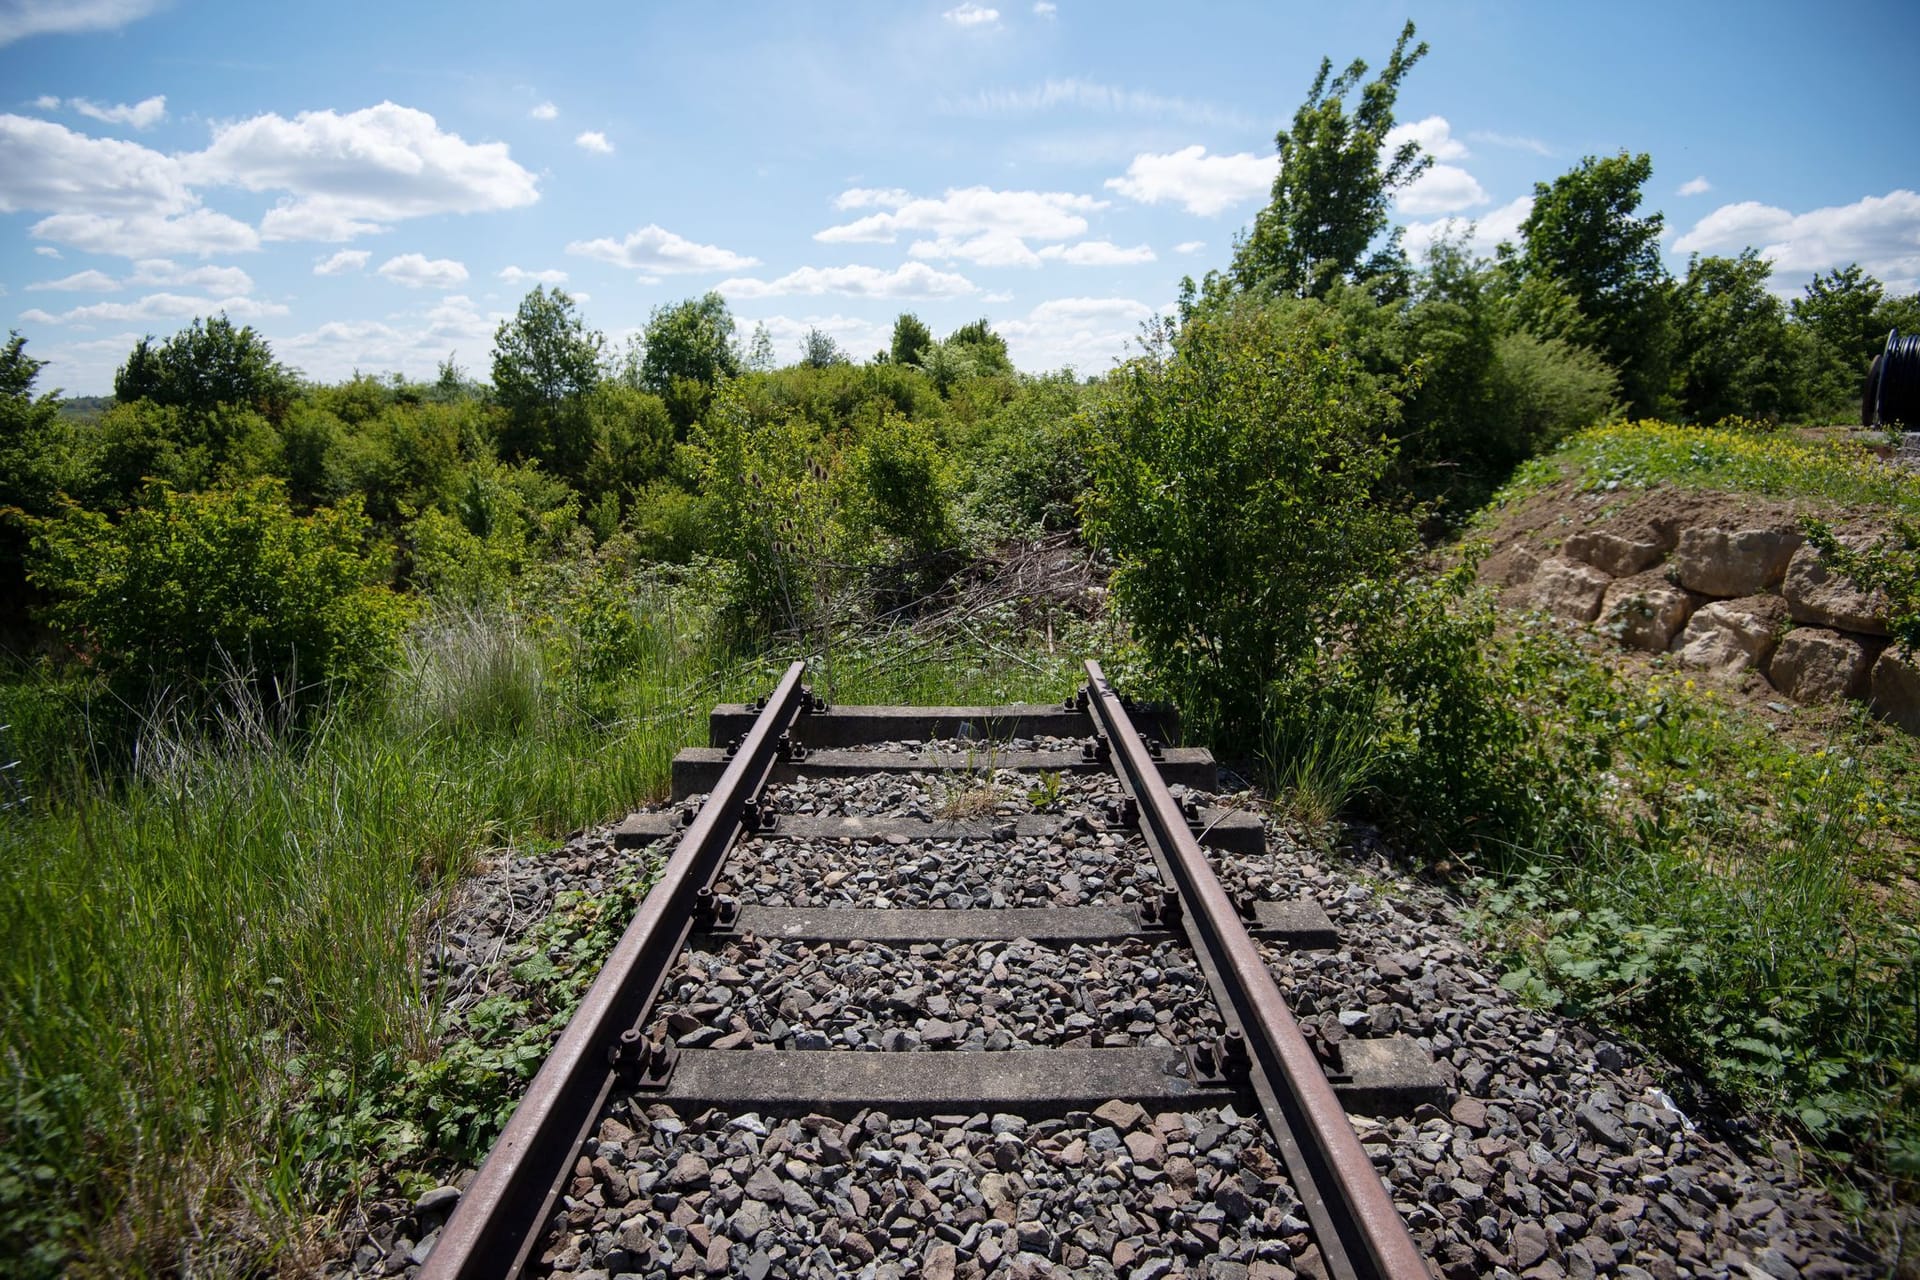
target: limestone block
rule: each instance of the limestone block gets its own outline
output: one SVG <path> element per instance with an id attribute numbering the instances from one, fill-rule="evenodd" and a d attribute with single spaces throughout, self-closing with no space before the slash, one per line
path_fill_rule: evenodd
<path id="1" fill-rule="evenodd" d="M 1797 621 L 1858 633 L 1879 636 L 1887 636 L 1888 602 L 1883 592 L 1864 593 L 1856 589 L 1849 578 L 1831 573 L 1816 547 L 1808 543 L 1795 552 L 1785 573 L 1782 590 L 1792 617 Z"/>
<path id="2" fill-rule="evenodd" d="M 1657 531 L 1643 529 L 1623 532 L 1603 528 L 1586 530 L 1571 535 L 1562 543 L 1565 556 L 1583 561 L 1618 577 L 1632 576 L 1660 562 L 1674 546 L 1673 541 L 1661 539 Z"/>
<path id="3" fill-rule="evenodd" d="M 1500 584 L 1509 587 L 1525 586 L 1535 578 L 1543 559 L 1541 552 L 1530 543 L 1520 542 L 1507 549 L 1504 569 L 1500 576 Z"/>
<path id="4" fill-rule="evenodd" d="M 1603 596 L 1611 579 L 1607 574 L 1589 565 L 1562 557 L 1552 557 L 1542 563 L 1533 580 L 1532 595 L 1535 605 L 1575 622 L 1592 622 L 1598 614 Z"/>
<path id="5" fill-rule="evenodd" d="M 1675 635 L 1687 621 L 1695 606 L 1695 599 L 1686 591 L 1651 575 L 1647 578 L 1615 581 L 1607 588 L 1600 611 L 1600 628 L 1618 638 L 1623 645 L 1655 653 L 1668 651 Z"/>
<path id="6" fill-rule="evenodd" d="M 1897 646 L 1890 646 L 1880 656 L 1873 667 L 1871 677 L 1871 705 L 1877 714 L 1908 733 L 1920 735 L 1920 653 L 1902 655 Z"/>
<path id="7" fill-rule="evenodd" d="M 1752 596 L 1709 603 L 1693 614 L 1673 647 L 1681 666 L 1702 670 L 1710 680 L 1738 684 L 1748 672 L 1765 672 L 1781 631 L 1785 628 L 1788 619 L 1785 602 L 1774 596 Z"/>
<path id="8" fill-rule="evenodd" d="M 1803 537 L 1795 530 L 1780 528 L 1756 528 L 1733 530 L 1714 528 L 1691 528 L 1681 531 L 1672 561 L 1674 573 L 1681 585 L 1698 592 L 1719 598 L 1746 597 L 1779 584 Z"/>
<path id="9" fill-rule="evenodd" d="M 1871 648 L 1858 639 L 1836 631 L 1814 627 L 1800 627 L 1788 633 L 1780 642 L 1767 669 L 1772 685 L 1802 703 L 1828 703 L 1865 695 L 1876 646 Z"/>

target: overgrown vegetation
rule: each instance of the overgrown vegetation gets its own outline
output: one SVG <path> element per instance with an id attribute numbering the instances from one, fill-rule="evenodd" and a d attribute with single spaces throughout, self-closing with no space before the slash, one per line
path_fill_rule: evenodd
<path id="1" fill-rule="evenodd" d="M 865 364 L 815 330 L 796 364 L 778 368 L 764 328 L 742 341 L 718 293 L 657 308 L 629 347 L 614 351 L 563 291 L 535 289 L 498 330 L 485 384 L 448 362 L 431 383 L 361 376 L 333 385 L 304 384 L 253 330 L 213 316 L 131 350 L 110 403 L 61 406 L 17 333 L 0 353 L 0 591 L 13 659 L 0 681 L 0 744 L 27 796 L 0 792 L 0 1253 L 24 1273 L 249 1271 L 292 1261 L 314 1224 L 374 1177 L 424 1178 L 480 1151 L 647 877 L 644 870 L 555 913 L 515 958 L 522 992 L 455 1013 L 422 977 L 421 938 L 463 874 L 655 797 L 708 702 L 757 694 L 795 651 L 831 699 L 964 703 L 1061 696 L 1096 649 L 1136 689 L 1175 697 L 1197 735 L 1258 767 L 1305 816 L 1367 815 L 1428 862 L 1482 876 L 1484 927 L 1521 993 L 1642 1036 L 1753 1113 L 1877 1174 L 1920 1178 L 1920 967 L 1909 866 L 1919 832 L 1913 744 L 1861 722 L 1818 747 L 1767 735 L 1685 683 L 1629 681 L 1547 627 L 1504 627 L 1462 558 L 1433 546 L 1509 478 L 1494 507 L 1570 474 L 1590 488 L 1684 485 L 1801 496 L 1893 517 L 1887 542 L 1831 551 L 1844 573 L 1888 591 L 1902 639 L 1915 641 L 1917 490 L 1861 451 L 1804 444 L 1776 423 L 1852 417 L 1858 375 L 1889 327 L 1920 328 L 1920 299 L 1895 297 L 1855 267 L 1824 273 L 1783 306 L 1758 255 L 1696 259 L 1678 280 L 1660 262 L 1648 156 L 1589 157 L 1537 191 L 1519 243 L 1481 260 L 1451 241 L 1410 262 L 1385 212 L 1427 161 L 1411 143 L 1383 155 L 1399 86 L 1425 53 L 1409 23 L 1379 76 L 1326 64 L 1278 145 L 1287 163 L 1229 267 L 1192 284 L 1132 358 L 1098 377 L 1020 374 L 987 318 L 940 337 L 910 314 Z M 1616 421 L 1631 409 L 1697 425 Z"/>

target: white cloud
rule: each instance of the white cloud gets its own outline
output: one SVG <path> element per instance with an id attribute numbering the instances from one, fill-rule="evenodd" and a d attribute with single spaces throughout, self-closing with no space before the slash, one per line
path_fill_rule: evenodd
<path id="1" fill-rule="evenodd" d="M 377 269 L 377 274 L 394 282 L 410 288 L 428 287 L 443 290 L 452 288 L 468 279 L 468 270 L 460 262 L 449 259 L 429 259 L 418 253 L 410 253 L 390 258 Z"/>
<path id="2" fill-rule="evenodd" d="M 556 119 L 559 114 L 557 106 L 551 101 L 543 101 L 529 111 L 530 118 L 543 121 L 550 121 Z"/>
<path id="3" fill-rule="evenodd" d="M 368 250 L 341 250 L 322 260 L 318 260 L 312 271 L 315 275 L 330 276 L 363 270 L 371 256 Z"/>
<path id="4" fill-rule="evenodd" d="M 1443 117 L 1435 115 L 1418 121 L 1396 125 L 1387 135 L 1382 146 L 1382 154 L 1389 156 L 1408 140 L 1418 142 L 1423 153 L 1430 155 L 1437 161 L 1449 161 L 1467 158 L 1469 152 L 1466 146 L 1452 136 L 1449 122 Z"/>
<path id="5" fill-rule="evenodd" d="M 982 6 L 971 0 L 966 0 L 962 4 L 943 13 L 943 18 L 951 24 L 964 28 L 988 27 L 998 25 L 1000 16 L 997 9 Z"/>
<path id="6" fill-rule="evenodd" d="M 200 267 L 181 267 L 166 259 L 156 258 L 136 261 L 134 272 L 123 283 L 133 287 L 157 287 L 174 286 L 194 288 L 227 295 L 251 294 L 254 284 L 248 273 L 237 267 L 204 266 Z"/>
<path id="7" fill-rule="evenodd" d="M 1054 245 L 1039 250 L 1040 257 L 1079 266 L 1107 266 L 1130 265 L 1155 261 L 1156 255 L 1149 245 L 1142 244 L 1129 248 L 1122 248 L 1107 240 L 1081 241 L 1070 246 Z"/>
<path id="8" fill-rule="evenodd" d="M 1501 241 L 1519 243 L 1521 226 L 1531 211 L 1532 196 L 1523 196 L 1489 212 L 1476 220 L 1455 216 L 1424 222 L 1410 222 L 1405 228 L 1403 247 L 1415 263 L 1422 262 L 1432 244 L 1443 238 L 1454 239 L 1465 237 L 1468 250 L 1479 256 L 1490 256 Z"/>
<path id="9" fill-rule="evenodd" d="M 7 0 L 0 8 L 0 46 L 39 34 L 72 33 L 115 29 L 144 16 L 160 6 L 161 0 Z"/>
<path id="10" fill-rule="evenodd" d="M 1489 196 L 1473 176 L 1457 166 L 1437 162 L 1430 166 L 1412 182 L 1397 191 L 1395 201 L 1396 208 L 1406 214 L 1452 213 L 1489 202 Z"/>
<path id="11" fill-rule="evenodd" d="M 58 249 L 52 246 L 42 245 L 35 247 L 34 251 L 37 255 L 50 258 L 56 260 L 60 260 L 63 256 Z"/>
<path id="12" fill-rule="evenodd" d="M 1023 319 L 998 322 L 992 327 L 1008 341 L 1010 355 L 1018 367 L 1032 372 L 1071 366 L 1086 373 L 1102 370 L 1114 360 L 1126 357 L 1142 323 L 1156 313 L 1145 304 L 1131 299 L 1065 298 L 1041 302 Z"/>
<path id="13" fill-rule="evenodd" d="M 1132 90 L 1072 77 L 1047 80 L 1029 89 L 986 89 L 959 100 L 941 100 L 939 109 L 949 114 L 972 116 L 997 116 L 1035 113 L 1052 110 L 1074 109 L 1105 114 L 1131 114 L 1188 123 L 1246 128 L 1254 123 L 1246 116 L 1205 103 L 1138 90 Z"/>
<path id="14" fill-rule="evenodd" d="M 552 269 L 537 271 L 524 270 L 516 265 L 509 265 L 498 273 L 498 277 L 513 284 L 533 283 L 543 285 L 557 285 L 565 283 L 568 278 L 568 273 L 562 270 Z"/>
<path id="15" fill-rule="evenodd" d="M 1174 247 L 1174 252 L 1183 255 L 1190 255 L 1203 250 L 1206 246 L 1205 242 L 1197 240 L 1184 241 Z"/>
<path id="16" fill-rule="evenodd" d="M 26 291 L 47 291 L 108 292 L 121 288 L 120 281 L 98 270 L 88 269 L 60 279 L 33 283 L 26 285 Z"/>
<path id="17" fill-rule="evenodd" d="M 1050 0 L 1036 0 L 1032 7 L 1033 14 L 1038 17 L 1051 19 L 1057 15 L 1057 5 Z"/>
<path id="18" fill-rule="evenodd" d="M 1678 188 L 1678 194 L 1684 198 L 1707 193 L 1713 189 L 1713 184 L 1703 175 L 1689 180 Z"/>
<path id="19" fill-rule="evenodd" d="M 1278 168 L 1278 157 L 1243 154 L 1207 156 L 1205 146 L 1196 144 L 1166 155 L 1136 154 L 1125 175 L 1107 180 L 1105 186 L 1141 203 L 1176 202 L 1197 215 L 1210 216 L 1269 192 Z"/>
<path id="20" fill-rule="evenodd" d="M 652 223 L 630 233 L 621 240 L 604 237 L 588 241 L 573 241 L 566 246 L 566 253 L 597 259 L 617 266 L 650 274 L 676 274 L 741 270 L 757 265 L 759 260 L 715 246 L 696 243 Z"/>
<path id="21" fill-rule="evenodd" d="M 830 336 L 850 359 L 858 361 L 867 359 L 877 351 L 889 349 L 891 343 L 892 321 L 880 322 L 835 313 L 830 315 L 811 314 L 798 318 L 782 315 L 737 320 L 737 334 L 749 340 L 756 324 L 765 326 L 773 344 L 777 360 L 783 363 L 796 362 L 804 353 L 804 341 L 809 331 L 818 330 Z"/>
<path id="22" fill-rule="evenodd" d="M 583 149 L 602 154 L 611 154 L 615 149 L 604 133 L 599 131 L 583 131 L 575 137 L 575 144 Z"/>
<path id="23" fill-rule="evenodd" d="M 198 209 L 174 217 L 155 214 L 120 215 L 89 213 L 58 214 L 42 219 L 29 230 L 34 237 L 55 241 L 86 252 L 133 258 L 190 255 L 204 256 L 258 250 L 261 236 L 249 225 L 210 210 Z"/>
<path id="24" fill-rule="evenodd" d="M 1476 130 L 1467 135 L 1472 141 L 1506 149 L 1527 151 L 1550 159 L 1555 152 L 1543 141 L 1529 136 L 1513 135 L 1490 131 Z"/>
<path id="25" fill-rule="evenodd" d="M 59 97 L 52 95 L 41 95 L 30 104 L 33 108 L 43 111 L 52 111 L 57 110 L 62 106 L 62 101 Z"/>
<path id="26" fill-rule="evenodd" d="M 0 114 L 0 191 L 0 213 L 23 211 L 168 214 L 184 212 L 199 204 L 175 159 L 139 144 L 115 139 L 93 138 L 56 123 L 10 114 Z"/>
<path id="27" fill-rule="evenodd" d="M 958 274 L 940 272 L 918 262 L 908 263 L 890 271 L 863 265 L 824 268 L 804 267 L 771 281 L 748 278 L 727 279 L 715 287 L 726 296 L 744 299 L 790 295 L 844 294 L 849 296 L 894 299 L 929 299 L 962 296 L 976 292 L 976 286 Z"/>
<path id="28" fill-rule="evenodd" d="M 155 95 L 134 104 L 120 104 L 102 106 L 82 98 L 69 99 L 71 107 L 82 115 L 108 123 L 129 125 L 137 130 L 145 130 L 163 121 L 167 117 L 165 95 Z"/>
<path id="29" fill-rule="evenodd" d="M 331 110 L 304 112 L 289 120 L 271 113 L 218 127 L 208 149 L 178 157 L 182 168 L 194 182 L 237 186 L 250 191 L 284 191 L 290 195 L 263 219 L 262 232 L 269 239 L 339 240 L 381 229 L 404 218 L 441 214 L 482 212 L 522 207 L 538 200 L 536 176 L 512 160 L 505 143 L 469 144 L 457 134 L 441 130 L 432 114 L 387 102 L 343 115 Z"/>
<path id="30" fill-rule="evenodd" d="M 103 302 L 75 308 L 57 316 L 38 311 L 22 316 L 41 323 L 84 324 L 99 322 L 139 322 L 188 319 L 223 312 L 234 319 L 254 319 L 288 314 L 287 306 L 242 296 L 219 298 L 157 292 L 132 302 Z"/>
<path id="31" fill-rule="evenodd" d="M 909 248 L 912 257 L 967 261 L 984 266 L 1039 266 L 1040 260 L 1026 241 L 1064 241 L 1084 234 L 1088 226 L 1084 213 L 1107 208 L 1107 203 L 1088 196 L 1058 192 L 1004 191 L 978 186 L 947 191 L 941 198 L 915 197 L 903 190 L 854 188 L 842 193 L 835 202 L 840 209 L 877 208 L 883 210 L 815 233 L 814 239 L 826 243 L 893 243 L 902 233 L 930 235 Z"/>
<path id="32" fill-rule="evenodd" d="M 1824 207 L 1800 214 L 1750 201 L 1726 205 L 1708 214 L 1672 246 L 1678 253 L 1734 253 L 1752 245 L 1776 268 L 1775 286 L 1797 287 L 1800 277 L 1856 262 L 1894 291 L 1904 293 L 1920 288 L 1920 193 L 1899 188 L 1883 196 L 1869 196 L 1848 205 Z"/>
<path id="33" fill-rule="evenodd" d="M 432 379 L 440 362 L 451 357 L 470 368 L 485 362 L 495 328 L 505 315 L 484 313 L 465 295 L 448 295 L 426 309 L 394 313 L 380 319 L 330 321 L 312 330 L 274 341 L 275 354 L 313 378 L 328 382 L 343 379 L 357 370 L 395 371 L 414 379 Z"/>

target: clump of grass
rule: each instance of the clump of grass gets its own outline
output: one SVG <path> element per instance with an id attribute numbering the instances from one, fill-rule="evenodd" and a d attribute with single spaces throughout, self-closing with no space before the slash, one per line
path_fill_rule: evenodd
<path id="1" fill-rule="evenodd" d="M 411 731 L 436 730 L 458 734 L 514 732 L 533 726 L 548 708 L 546 674 L 536 641 L 520 620 L 505 612 L 470 603 L 441 607 L 411 630 L 405 641 L 406 662 L 395 675 L 391 709 L 401 726 Z"/>

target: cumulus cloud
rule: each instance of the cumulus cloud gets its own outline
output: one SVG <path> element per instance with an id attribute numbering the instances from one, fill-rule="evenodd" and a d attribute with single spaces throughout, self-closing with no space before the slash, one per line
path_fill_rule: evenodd
<path id="1" fill-rule="evenodd" d="M 88 269 L 60 279 L 33 283 L 26 285 L 26 291 L 110 292 L 121 288 L 120 281 L 98 270 Z"/>
<path id="2" fill-rule="evenodd" d="M 142 17 L 158 8 L 162 0 L 8 0 L 0 5 L 0 46 L 40 34 L 73 33 L 115 29 Z"/>
<path id="3" fill-rule="evenodd" d="M 1065 109 L 1105 114 L 1126 114 L 1198 124 L 1247 128 L 1252 122 L 1244 115 L 1208 104 L 1145 91 L 1127 89 L 1073 77 L 1048 79 L 1037 86 L 1023 89 L 985 89 L 964 98 L 941 100 L 939 109 L 949 114 L 972 116 L 1018 115 Z"/>
<path id="4" fill-rule="evenodd" d="M 529 110 L 529 115 L 533 120 L 550 121 L 556 119 L 559 113 L 557 106 L 551 101 L 543 101 Z"/>
<path id="5" fill-rule="evenodd" d="M 783 363 L 796 362 L 804 355 L 805 338 L 810 331 L 817 330 L 831 337 L 850 359 L 863 360 L 875 352 L 890 348 L 892 324 L 837 313 L 829 315 L 811 314 L 797 318 L 781 314 L 737 321 L 738 333 L 749 339 L 756 325 L 764 325 L 775 350 L 777 360 Z"/>
<path id="6" fill-rule="evenodd" d="M 56 260 L 60 260 L 63 256 L 58 249 L 51 246 L 43 245 L 34 247 L 34 252 L 38 255 Z"/>
<path id="7" fill-rule="evenodd" d="M 249 274 L 240 268 L 214 266 L 182 267 L 167 259 L 156 258 L 137 261 L 133 273 L 123 282 L 130 287 L 154 287 L 173 286 L 194 288 L 227 295 L 250 294 L 254 284 Z"/>
<path id="8" fill-rule="evenodd" d="M 512 160 L 505 143 L 470 144 L 457 134 L 442 130 L 432 114 L 384 101 L 375 106 L 344 114 L 329 110 L 304 112 L 289 120 L 271 113 L 218 127 L 207 150 L 178 157 L 182 169 L 192 182 L 289 193 L 262 221 L 262 233 L 269 239 L 341 240 L 383 229 L 401 219 L 438 214 L 483 212 L 522 207 L 538 200 L 536 176 Z"/>
<path id="9" fill-rule="evenodd" d="M 409 288 L 433 288 L 443 290 L 449 289 L 468 279 L 468 270 L 460 262 L 449 259 L 429 259 L 417 252 L 391 257 L 376 270 L 378 275 Z"/>
<path id="10" fill-rule="evenodd" d="M 82 98 L 69 99 L 69 105 L 80 114 L 107 123 L 128 125 L 137 130 L 146 130 L 166 119 L 166 99 L 164 95 L 155 95 L 134 104 L 119 104 L 103 106 Z"/>
<path id="11" fill-rule="evenodd" d="M 41 323 L 82 324 L 113 322 L 176 321 L 223 312 L 231 318 L 248 319 L 285 315 L 289 311 L 286 306 L 237 295 L 223 298 L 165 293 L 155 293 L 131 302 L 103 302 L 75 308 L 56 316 L 37 310 L 22 316 Z"/>
<path id="12" fill-rule="evenodd" d="M 1156 255 L 1149 245 L 1143 244 L 1124 249 L 1107 240 L 1091 240 L 1069 245 L 1053 245 L 1039 250 L 1040 257 L 1079 266 L 1105 266 L 1130 265 L 1155 261 Z"/>
<path id="13" fill-rule="evenodd" d="M 313 269 L 314 275 L 331 276 L 360 271 L 365 267 L 371 255 L 368 250 L 341 250 L 324 259 L 317 261 Z"/>
<path id="14" fill-rule="evenodd" d="M 567 271 L 555 269 L 536 271 L 525 270 L 516 265 L 509 265 L 501 270 L 498 274 L 500 278 L 514 284 L 532 283 L 551 286 L 565 283 L 568 277 Z"/>
<path id="15" fill-rule="evenodd" d="M 1502 241 L 1518 243 L 1520 239 L 1520 226 L 1531 211 L 1532 196 L 1523 196 L 1493 210 L 1476 220 L 1453 216 L 1422 222 L 1410 222 L 1405 228 L 1403 246 L 1414 262 L 1423 261 L 1429 248 L 1439 240 L 1464 238 L 1469 251 L 1480 256 L 1490 256 Z"/>
<path id="16" fill-rule="evenodd" d="M 1678 194 L 1684 198 L 1707 193 L 1713 189 L 1713 184 L 1704 176 L 1697 176 L 1678 187 Z"/>
<path id="17" fill-rule="evenodd" d="M 823 268 L 803 267 L 771 281 L 748 278 L 729 279 L 718 284 L 717 289 L 731 298 L 750 299 L 775 296 L 836 294 L 883 299 L 931 299 L 962 296 L 976 292 L 976 285 L 957 274 L 940 272 L 918 262 L 905 264 L 891 271 L 863 265 Z"/>
<path id="18" fill-rule="evenodd" d="M 1067 298 L 1044 301 L 1033 308 L 1025 318 L 998 322 L 992 327 L 1007 340 L 1010 355 L 1018 367 L 1032 372 L 1070 366 L 1083 371 L 1102 370 L 1113 361 L 1126 357 L 1142 323 L 1154 315 L 1154 309 L 1136 300 L 1108 298 Z"/>
<path id="19" fill-rule="evenodd" d="M 1778 277 L 1800 277 L 1856 262 L 1895 291 L 1906 292 L 1920 288 L 1920 193 L 1899 188 L 1883 196 L 1869 196 L 1848 205 L 1824 207 L 1800 214 L 1751 201 L 1725 205 L 1704 217 L 1672 245 L 1677 253 L 1734 253 L 1752 245 L 1773 265 Z"/>
<path id="20" fill-rule="evenodd" d="M 0 114 L 0 191 L 0 212 L 114 213 L 175 214 L 194 208 L 198 203 L 176 159 L 133 142 L 86 136 L 57 123 L 11 114 Z"/>
<path id="21" fill-rule="evenodd" d="M 1466 158 L 1469 154 L 1467 147 L 1457 139 L 1452 137 L 1450 124 L 1445 117 L 1434 115 L 1418 121 L 1397 125 L 1387 134 L 1382 147 L 1383 154 L 1390 155 L 1408 140 L 1419 144 L 1423 153 L 1430 155 L 1437 161 L 1449 161 Z"/>
<path id="22" fill-rule="evenodd" d="M 274 341 L 275 353 L 313 378 L 324 381 L 342 380 L 357 370 L 379 369 L 418 379 L 432 379 L 440 362 L 464 351 L 481 361 L 491 346 L 493 333 L 504 314 L 482 312 L 473 300 L 463 295 L 450 295 L 423 309 L 398 312 L 379 318 L 332 320 L 314 329 Z"/>
<path id="23" fill-rule="evenodd" d="M 607 237 L 568 243 L 565 252 L 599 260 L 627 269 L 659 275 L 742 270 L 757 265 L 759 260 L 715 246 L 697 243 L 650 223 L 617 240 Z"/>
<path id="24" fill-rule="evenodd" d="M 1488 203 L 1490 198 L 1475 178 L 1463 169 L 1450 164 L 1436 163 L 1429 167 L 1412 182 L 1397 191 L 1394 204 L 1403 213 L 1417 215 L 1422 214 L 1451 213 Z"/>
<path id="25" fill-rule="evenodd" d="M 30 234 L 90 253 L 133 258 L 188 255 L 201 256 L 258 250 L 261 236 L 250 225 L 211 210 L 197 209 L 179 215 L 74 213 L 49 216 L 31 226 Z"/>
<path id="26" fill-rule="evenodd" d="M 1212 216 L 1245 201 L 1268 194 L 1278 169 L 1278 157 L 1244 153 L 1208 156 L 1205 146 L 1197 144 L 1163 155 L 1144 153 L 1136 155 L 1123 176 L 1106 180 L 1105 186 L 1141 203 L 1173 202 L 1200 216 Z"/>
<path id="27" fill-rule="evenodd" d="M 1174 247 L 1174 252 L 1183 255 L 1189 255 L 1199 252 L 1206 247 L 1205 242 L 1196 240 L 1182 242 Z"/>
<path id="28" fill-rule="evenodd" d="M 1039 266 L 1041 260 L 1027 241 L 1065 241 L 1084 234 L 1089 226 L 1084 214 L 1106 208 L 1107 203 L 1088 196 L 1059 192 L 1005 191 L 980 186 L 948 190 L 942 197 L 916 197 L 904 190 L 855 188 L 843 192 L 834 203 L 842 210 L 873 208 L 881 211 L 816 232 L 813 239 L 827 243 L 893 243 L 903 234 L 927 236 L 908 248 L 912 257 L 965 261 L 984 266 Z"/>
<path id="29" fill-rule="evenodd" d="M 1032 7 L 1032 11 L 1035 16 L 1049 19 L 1055 17 L 1057 13 L 1057 5 L 1050 0 L 1036 0 Z"/>
<path id="30" fill-rule="evenodd" d="M 984 6 L 969 0 L 943 13 L 943 18 L 950 23 L 961 28 L 984 28 L 998 25 L 1000 17 L 999 10 Z"/>
<path id="31" fill-rule="evenodd" d="M 602 154 L 612 154 L 615 149 L 604 133 L 599 131 L 583 131 L 575 137 L 575 144 L 582 149 Z"/>

